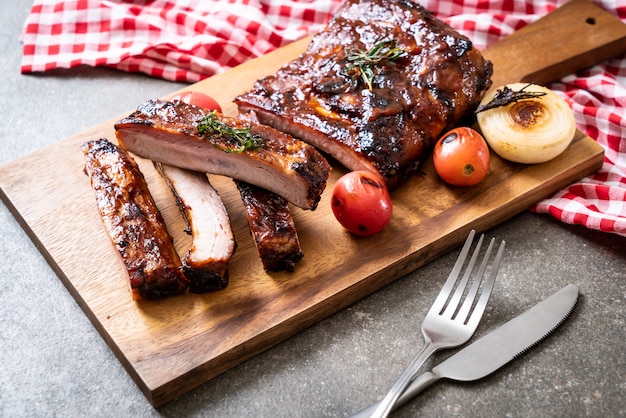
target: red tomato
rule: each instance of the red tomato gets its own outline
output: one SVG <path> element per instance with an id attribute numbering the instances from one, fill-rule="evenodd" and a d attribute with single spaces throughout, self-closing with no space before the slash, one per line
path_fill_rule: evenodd
<path id="1" fill-rule="evenodd" d="M 487 174 L 489 167 L 490 158 L 489 149 L 485 140 L 477 131 L 467 127 L 460 127 L 452 130 L 443 135 L 436 144 L 433 153 L 433 160 L 435 168 L 439 176 L 447 183 L 458 186 L 472 186 L 478 184 Z"/>
<path id="2" fill-rule="evenodd" d="M 220 113 L 222 112 L 221 108 L 217 101 L 205 94 L 200 92 L 192 91 L 186 91 L 177 94 L 170 98 L 171 101 L 177 100 L 200 107 L 210 110 L 216 110 Z"/>
<path id="3" fill-rule="evenodd" d="M 390 221 L 392 213 L 392 202 L 387 188 L 379 175 L 369 171 L 353 171 L 341 177 L 334 186 L 331 199 L 332 210 L 338 222 L 351 233 L 362 236 L 371 236 L 383 230 Z"/>

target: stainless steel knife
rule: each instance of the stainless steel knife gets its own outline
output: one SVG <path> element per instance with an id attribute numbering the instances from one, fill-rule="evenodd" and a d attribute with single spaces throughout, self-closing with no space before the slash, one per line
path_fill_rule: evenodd
<path id="1" fill-rule="evenodd" d="M 546 337 L 567 319 L 574 307 L 578 298 L 578 287 L 570 284 L 546 299 L 455 354 L 429 371 L 415 378 L 398 400 L 394 409 L 402 405 L 434 383 L 443 378 L 460 381 L 471 381 L 485 377 L 520 355 Z M 353 415 L 353 417 L 370 417 L 377 405 L 376 403 Z"/>

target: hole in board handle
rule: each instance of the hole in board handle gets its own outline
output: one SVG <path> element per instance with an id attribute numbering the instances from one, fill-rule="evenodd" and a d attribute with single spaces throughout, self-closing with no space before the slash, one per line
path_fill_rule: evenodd
<path id="1" fill-rule="evenodd" d="M 596 19 L 593 17 L 590 17 L 586 18 L 585 22 L 590 25 L 595 25 L 596 23 Z"/>

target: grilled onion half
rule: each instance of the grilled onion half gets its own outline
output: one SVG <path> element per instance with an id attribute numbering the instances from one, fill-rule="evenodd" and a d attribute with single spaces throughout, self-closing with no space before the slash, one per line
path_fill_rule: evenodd
<path id="1" fill-rule="evenodd" d="M 571 142 L 575 134 L 576 126 L 573 112 L 567 103 L 553 91 L 543 86 L 525 83 L 514 83 L 502 87 L 487 94 L 483 99 L 477 111 L 477 119 L 481 132 L 493 151 L 506 160 L 520 163 L 531 164 L 546 162 L 560 155 Z M 502 95 L 505 91 L 510 97 L 508 102 L 501 97 L 498 104 L 498 96 L 495 101 L 493 96 Z"/>

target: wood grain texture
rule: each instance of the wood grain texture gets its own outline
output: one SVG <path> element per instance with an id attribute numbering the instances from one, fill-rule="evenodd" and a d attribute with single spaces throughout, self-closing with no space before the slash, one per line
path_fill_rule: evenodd
<path id="1" fill-rule="evenodd" d="M 506 83 L 513 79 L 541 84 L 545 84 L 621 54 L 626 50 L 626 26 L 618 19 L 597 6 L 584 0 L 573 0 L 539 20 L 522 28 L 514 34 L 496 43 L 487 50 L 486 54 L 492 61 L 496 70 L 494 76 L 495 84 Z"/>
<path id="2" fill-rule="evenodd" d="M 257 256 L 238 193 L 231 179 L 211 175 L 211 182 L 220 194 L 231 217 L 238 248 L 230 266 L 230 285 L 223 291 L 203 295 L 187 294 L 158 301 L 132 301 L 120 262 L 101 225 L 89 181 L 83 170 L 84 160 L 79 146 L 87 140 L 101 137 L 114 138 L 113 119 L 0 167 L 1 196 L 150 402 L 157 407 L 165 403 L 371 293 L 460 244 L 472 228 L 481 231 L 497 225 L 572 182 L 597 170 L 603 162 L 603 149 L 580 131 L 566 152 L 548 163 L 530 166 L 508 163 L 494 156 L 488 178 L 478 186 L 466 189 L 446 187 L 436 176 L 430 159 L 422 171 L 392 193 L 395 214 L 387 229 L 372 238 L 355 238 L 343 230 L 334 219 L 329 203 L 330 188 L 345 169 L 335 166 L 327 189 L 316 211 L 293 210 L 304 255 L 294 273 L 265 273 Z M 207 92 L 221 103 L 225 113 L 234 113 L 233 97 L 251 87 L 255 80 L 272 72 L 305 49 L 307 38 L 187 88 Z M 510 59 L 497 45 L 484 52 L 496 64 L 495 83 L 518 81 L 530 74 L 554 74 L 552 69 L 558 67 L 551 54 L 541 54 L 542 59 L 529 67 L 506 66 L 507 61 L 524 61 L 528 52 L 555 42 L 558 33 L 539 37 L 531 28 L 505 39 Z M 169 190 L 149 161 L 137 159 L 181 255 L 190 243 L 184 224 Z M 597 22 L 608 17 L 589 3 L 575 1 L 566 14 L 557 11 L 560 23 L 582 31 L 578 10 L 583 7 L 582 17 L 593 11 Z M 609 47 L 602 59 L 624 52 L 624 25 L 611 23 Z M 590 47 L 578 41 L 569 46 L 584 56 Z M 595 24 L 593 30 L 605 27 Z"/>

